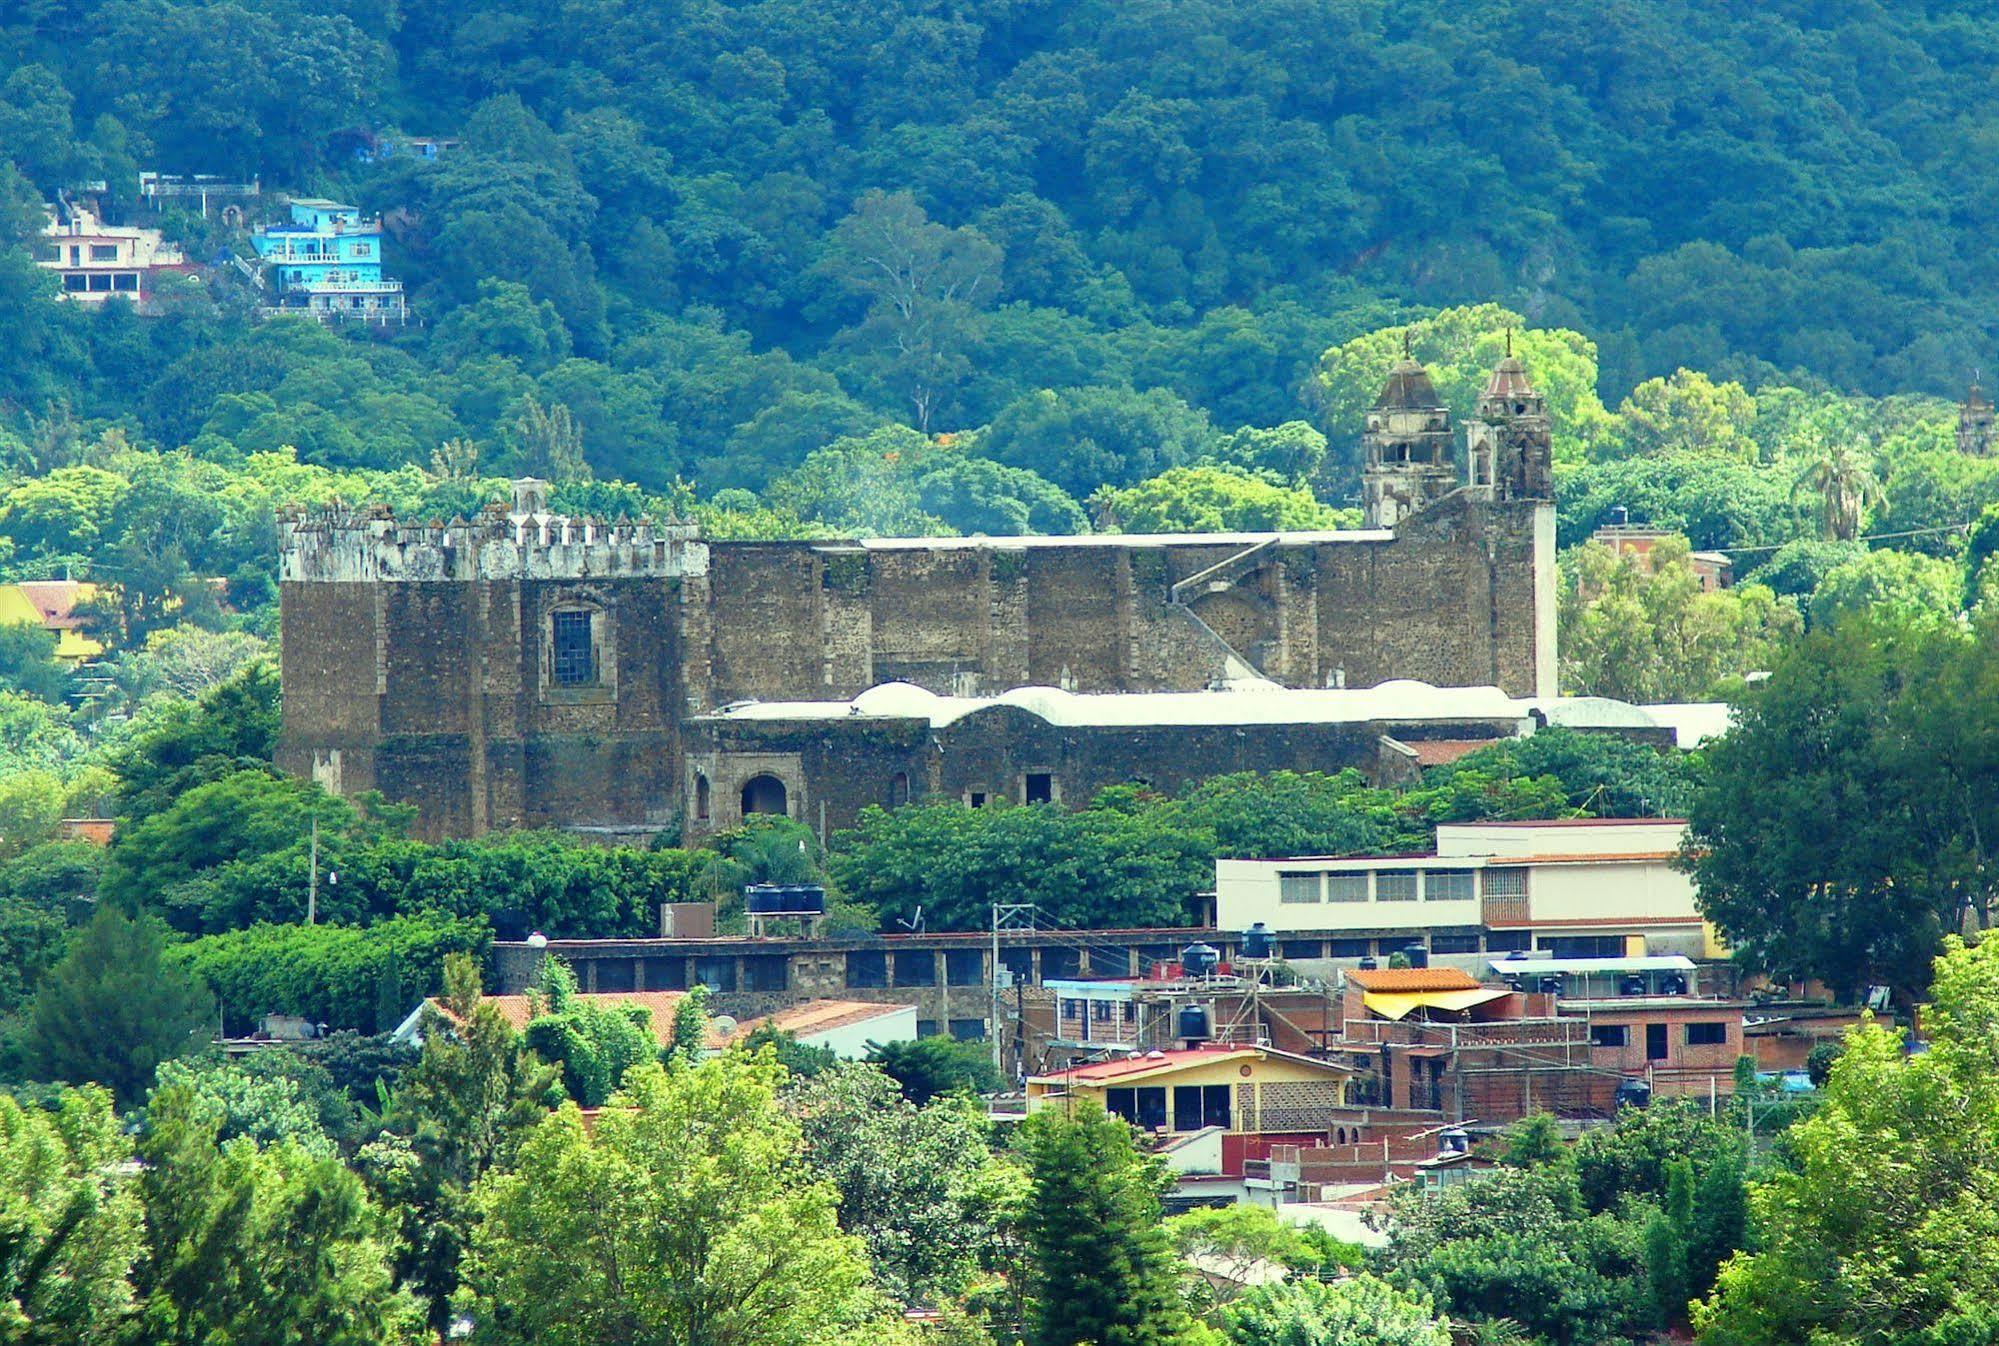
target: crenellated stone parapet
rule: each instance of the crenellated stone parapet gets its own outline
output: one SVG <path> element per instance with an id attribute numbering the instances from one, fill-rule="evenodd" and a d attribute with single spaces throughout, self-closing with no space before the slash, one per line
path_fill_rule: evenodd
<path id="1" fill-rule="evenodd" d="M 710 555 L 696 525 L 624 520 L 609 521 L 551 513 L 546 506 L 546 484 L 532 478 L 515 482 L 513 509 L 496 503 L 474 518 L 418 523 L 399 520 L 383 505 L 355 508 L 338 505 L 307 511 L 292 509 L 279 514 L 281 582 L 572 580 L 706 575 Z"/>

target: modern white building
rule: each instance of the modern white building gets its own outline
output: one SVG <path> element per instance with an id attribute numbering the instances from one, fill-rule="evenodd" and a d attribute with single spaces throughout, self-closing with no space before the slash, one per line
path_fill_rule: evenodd
<path id="1" fill-rule="evenodd" d="M 1383 959 L 1414 944 L 1431 955 L 1483 972 L 1477 955 L 1532 950 L 1556 958 L 1615 958 L 1675 954 L 1699 959 L 1724 953 L 1695 905 L 1692 880 L 1674 866 L 1685 828 L 1682 820 L 1580 820 L 1440 825 L 1435 852 L 1416 855 L 1219 860 L 1216 869 L 1216 915 L 1220 929 L 1241 932 L 1260 922 L 1275 934 L 1285 959 Z"/>
<path id="2" fill-rule="evenodd" d="M 59 275 L 63 300 L 96 305 L 120 297 L 142 306 L 150 301 L 160 273 L 188 270 L 180 248 L 165 241 L 159 229 L 107 225 L 85 206 L 64 201 L 51 213 L 36 250 L 37 264 Z"/>

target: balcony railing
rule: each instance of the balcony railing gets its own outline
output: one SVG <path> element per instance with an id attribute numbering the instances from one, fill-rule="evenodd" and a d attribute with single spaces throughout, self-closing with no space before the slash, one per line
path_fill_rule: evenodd
<path id="1" fill-rule="evenodd" d="M 379 264 L 379 258 L 371 254 L 366 256 L 327 251 L 302 250 L 285 248 L 273 250 L 262 254 L 260 260 L 266 263 L 282 265 L 370 265 Z"/>
<path id="2" fill-rule="evenodd" d="M 281 292 L 289 294 L 310 294 L 325 293 L 387 294 L 403 292 L 403 283 L 399 280 L 378 279 L 374 280 L 318 278 L 295 279 L 281 287 Z"/>

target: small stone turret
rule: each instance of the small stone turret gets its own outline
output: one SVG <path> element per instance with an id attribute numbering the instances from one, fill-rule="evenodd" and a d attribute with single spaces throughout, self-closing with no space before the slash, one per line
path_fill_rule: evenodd
<path id="1" fill-rule="evenodd" d="M 1534 389 L 1519 358 L 1514 355 L 1509 331 L 1505 355 L 1495 367 L 1478 402 L 1474 418 L 1467 431 L 1472 486 L 1489 488 L 1495 500 L 1552 499 L 1552 431 L 1545 398 Z"/>
<path id="2" fill-rule="evenodd" d="M 1956 439 L 1959 450 L 1969 455 L 1982 457 L 1990 455 L 1994 447 L 1995 427 L 1995 410 L 1993 402 L 1985 395 L 1978 382 L 1974 380 L 1964 401 L 1960 406 Z"/>
<path id="3" fill-rule="evenodd" d="M 1367 527 L 1391 527 L 1451 492 L 1458 484 L 1451 419 L 1426 370 L 1411 356 L 1405 332 L 1403 356 L 1393 365 L 1386 383 L 1373 408 L 1367 413 L 1363 438 L 1364 462 L 1362 477 L 1364 518 Z"/>
<path id="4" fill-rule="evenodd" d="M 315 511 L 286 510 L 279 514 L 281 581 L 316 582 L 565 579 L 699 575 L 707 572 L 708 551 L 697 526 L 620 520 L 612 522 L 547 512 L 548 483 L 525 477 L 514 484 L 512 509 L 495 502 L 469 522 L 458 518 L 447 524 L 397 521 L 383 505 L 358 510 L 336 504 Z"/>

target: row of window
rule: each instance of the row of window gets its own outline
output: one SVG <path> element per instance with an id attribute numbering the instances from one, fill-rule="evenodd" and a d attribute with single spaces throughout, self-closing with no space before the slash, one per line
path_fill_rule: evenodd
<path id="1" fill-rule="evenodd" d="M 1177 1132 L 1197 1131 L 1209 1127 L 1229 1128 L 1232 1116 L 1232 1091 L 1228 1085 L 1188 1086 L 1171 1088 L 1171 1130 Z M 1155 1131 L 1168 1127 L 1168 1089 L 1163 1086 L 1143 1086 L 1132 1088 L 1111 1088 L 1106 1091 L 1105 1109 L 1144 1130 Z"/>
<path id="2" fill-rule="evenodd" d="M 1066 997 L 1061 1000 L 1061 1018 L 1065 1023 L 1092 1024 L 1098 1027 L 1134 1027 L 1137 1022 L 1137 1005 L 1130 1001 L 1097 1001 Z"/>
<path id="3" fill-rule="evenodd" d="M 63 290 L 68 293 L 137 293 L 140 288 L 140 278 L 137 272 L 102 272 L 80 273 L 71 272 L 62 275 Z"/>
<path id="4" fill-rule="evenodd" d="M 1683 1041 L 1686 1046 L 1722 1046 L 1728 1042 L 1728 1023 L 1724 1021 L 1689 1022 L 1683 1026 Z M 1666 1060 L 1669 1054 L 1668 1045 L 1670 1025 L 1663 1023 L 1643 1024 L 1646 1036 L 1646 1059 L 1653 1062 Z M 1610 1048 L 1626 1048 L 1630 1043 L 1630 1025 L 1594 1025 L 1591 1030 L 1592 1046 Z"/>
<path id="5" fill-rule="evenodd" d="M 938 985 L 936 956 L 934 950 L 853 950 L 846 955 L 846 985 L 850 988 L 882 988 L 890 985 L 889 976 L 893 972 L 893 984 L 898 987 L 929 987 Z M 982 985 L 986 983 L 984 951 L 977 949 L 945 949 L 943 963 L 944 984 L 952 986 Z"/>
<path id="6" fill-rule="evenodd" d="M 948 1030 L 952 1038 L 961 1041 L 983 1041 L 987 1035 L 987 1020 L 979 1018 L 953 1018 L 948 1021 Z M 917 1025 L 918 1037 L 923 1038 L 938 1036 L 942 1030 L 937 1020 L 919 1020 Z"/>
<path id="7" fill-rule="evenodd" d="M 1415 933 L 1397 935 L 1342 937 L 1323 939 L 1288 939 L 1278 942 L 1278 954 L 1286 960 L 1324 959 L 1351 959 L 1393 956 L 1413 944 L 1423 945 L 1433 954 L 1467 955 L 1484 952 L 1503 953 L 1529 950 L 1533 945 L 1528 931 L 1465 931 L 1451 932 L 1435 931 L 1426 936 Z"/>
<path id="8" fill-rule="evenodd" d="M 1279 902 L 1289 905 L 1407 901 L 1469 901 L 1478 897 L 1478 871 L 1467 869 L 1425 869 L 1421 870 L 1279 871 Z M 1484 892 L 1488 898 L 1524 898 L 1527 893 L 1527 870 L 1510 868 L 1485 871 Z"/>
<path id="9" fill-rule="evenodd" d="M 1412 944 L 1425 944 L 1433 956 L 1530 951 L 1557 958 L 1618 957 L 1624 952 L 1622 936 L 1543 936 L 1536 945 L 1528 931 L 1493 930 L 1354 937 L 1283 940 L 1278 953 L 1287 960 L 1389 958 Z M 952 948 L 940 951 L 927 949 L 860 949 L 845 954 L 845 986 L 858 989 L 984 986 L 988 981 L 985 949 Z M 695 956 L 691 978 L 686 957 L 605 958 L 596 960 L 596 990 L 635 991 L 638 968 L 643 965 L 645 990 L 686 990 L 690 980 L 716 991 L 738 990 L 737 954 Z M 741 955 L 740 990 L 783 991 L 789 988 L 788 961 L 784 954 Z M 1039 949 L 1039 977 L 1043 980 L 1069 979 L 1085 974 L 1082 950 L 1056 946 Z M 1035 983 L 1035 950 L 1016 946 L 1002 949 L 1000 963 L 1019 983 Z M 1094 949 L 1088 971 L 1096 975 L 1125 976 L 1131 969 L 1122 946 Z M 1172 946 L 1145 946 L 1134 949 L 1137 967 L 1144 970 L 1178 955 Z M 1097 1002 L 1099 1015 L 1109 1015 L 1122 1003 L 1125 1023 L 1135 1022 L 1132 1003 Z M 1064 1017 L 1081 1018 L 1085 1000 L 1071 996 L 1060 1003 Z"/>

